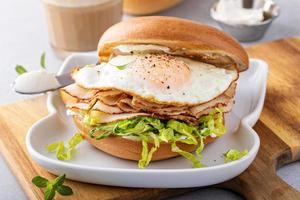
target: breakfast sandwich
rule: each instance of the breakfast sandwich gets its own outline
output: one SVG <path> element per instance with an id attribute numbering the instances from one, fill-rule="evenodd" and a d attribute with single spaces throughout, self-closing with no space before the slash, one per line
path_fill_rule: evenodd
<path id="1" fill-rule="evenodd" d="M 119 23 L 108 29 L 100 39 L 98 47 L 99 64 L 73 68 L 72 75 L 75 83 L 61 89 L 60 93 L 69 114 L 73 116 L 74 122 L 87 141 L 100 150 L 117 157 L 125 159 L 138 161 L 138 166 L 143 169 L 152 161 L 167 159 L 181 155 L 192 162 L 193 167 L 202 167 L 200 160 L 202 151 L 205 144 L 212 142 L 227 132 L 224 125 L 224 114 L 232 109 L 239 72 L 246 70 L 248 66 L 248 57 L 245 51 L 235 39 L 216 29 L 205 25 L 182 19 L 170 17 L 140 17 Z"/>

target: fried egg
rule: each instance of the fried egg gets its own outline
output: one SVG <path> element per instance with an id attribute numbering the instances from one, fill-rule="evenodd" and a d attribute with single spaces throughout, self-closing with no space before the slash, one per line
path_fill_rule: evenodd
<path id="1" fill-rule="evenodd" d="M 230 84 L 238 78 L 238 72 L 235 70 L 229 70 L 187 58 L 177 57 L 164 54 L 147 54 L 143 55 L 119 55 L 113 58 L 107 63 L 101 63 L 101 65 L 84 67 L 72 75 L 77 84 L 85 88 L 88 88 L 104 90 L 113 88 L 123 91 L 132 95 L 136 95 L 148 100 L 160 103 L 171 104 L 176 104 L 191 105 L 204 103 L 213 99 L 221 94 L 229 88 Z"/>

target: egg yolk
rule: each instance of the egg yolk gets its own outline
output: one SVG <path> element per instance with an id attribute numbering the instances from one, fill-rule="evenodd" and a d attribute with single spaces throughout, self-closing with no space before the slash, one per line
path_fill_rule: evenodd
<path id="1" fill-rule="evenodd" d="M 132 70 L 133 69 L 137 79 L 141 80 L 148 83 L 152 87 L 156 88 L 160 90 L 175 90 L 186 84 L 190 78 L 191 71 L 188 65 L 181 60 L 177 59 L 173 56 L 167 55 L 145 54 L 147 55 L 139 56 L 136 61 L 132 66 Z"/>

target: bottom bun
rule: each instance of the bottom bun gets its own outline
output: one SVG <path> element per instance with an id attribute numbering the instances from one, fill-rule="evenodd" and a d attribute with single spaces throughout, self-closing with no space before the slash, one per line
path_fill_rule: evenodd
<path id="1" fill-rule="evenodd" d="M 142 142 L 123 138 L 116 136 L 111 136 L 107 138 L 101 140 L 97 140 L 89 137 L 89 132 L 91 128 L 85 125 L 79 117 L 74 116 L 73 119 L 76 125 L 85 138 L 90 144 L 94 146 L 100 150 L 105 152 L 116 157 L 124 159 L 137 161 L 141 159 L 142 146 Z M 178 156 L 180 155 L 171 151 L 171 144 L 162 142 L 159 148 L 154 153 L 152 157 L 151 161 L 168 159 L 174 157 Z M 190 145 L 179 142 L 175 144 L 181 149 L 188 152 L 192 152 L 196 150 L 197 145 Z M 216 139 L 209 136 L 204 140 L 205 145 L 212 142 Z M 148 143 L 149 150 L 154 145 L 152 143 Z"/>

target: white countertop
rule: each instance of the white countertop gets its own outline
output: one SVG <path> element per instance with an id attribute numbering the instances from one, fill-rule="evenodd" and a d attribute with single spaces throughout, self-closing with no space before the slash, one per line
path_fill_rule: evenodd
<path id="1" fill-rule="evenodd" d="M 0 20 L 0 53 L 1 57 L 0 90 L 0 104 L 6 104 L 18 100 L 27 98 L 30 96 L 22 96 L 14 93 L 11 89 L 11 84 L 17 75 L 14 70 L 15 64 L 22 64 L 29 70 L 34 70 L 39 68 L 39 59 L 42 52 L 46 51 L 46 57 L 47 69 L 52 72 L 56 72 L 59 68 L 62 61 L 55 56 L 48 42 L 47 30 L 41 1 L 35 0 L 2 0 L 0 8 L 1 17 Z M 300 0 L 274 0 L 281 6 L 281 14 L 273 23 L 263 39 L 257 42 L 272 40 L 292 36 L 300 36 L 299 16 L 300 4 Z M 208 9 L 213 2 L 212 0 L 185 0 L 181 5 L 159 14 L 162 15 L 168 15 L 182 17 L 217 26 L 209 16 L 209 11 Z M 25 195 L 2 156 L 0 156 L 0 200 L 17 200 L 28 199 Z M 191 199 L 194 200 L 199 199 L 204 200 L 208 199 L 212 200 L 217 199 L 243 199 L 241 196 L 229 191 L 218 189 L 207 188 L 173 198 L 171 199 L 175 200 Z M 278 175 L 300 192 L 300 162 L 296 162 L 284 167 L 278 171 Z"/>

